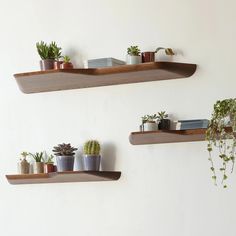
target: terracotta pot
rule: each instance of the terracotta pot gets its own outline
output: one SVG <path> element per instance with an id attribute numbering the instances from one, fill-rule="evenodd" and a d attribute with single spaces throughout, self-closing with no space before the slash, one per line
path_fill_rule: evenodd
<path id="1" fill-rule="evenodd" d="M 71 62 L 65 63 L 64 62 L 60 65 L 60 69 L 73 69 L 73 64 Z"/>
<path id="2" fill-rule="evenodd" d="M 41 60 L 40 63 L 40 67 L 42 71 L 53 69 L 54 69 L 54 61 L 56 60 L 51 59 L 47 59 L 45 60 Z"/>
<path id="3" fill-rule="evenodd" d="M 64 62 L 62 61 L 54 61 L 54 69 L 60 69 L 60 65 Z"/>
<path id="4" fill-rule="evenodd" d="M 44 173 L 44 163 L 42 162 L 35 162 L 34 165 L 34 172 L 35 174 Z"/>
<path id="5" fill-rule="evenodd" d="M 18 163 L 18 173 L 21 174 L 29 174 L 30 166 L 29 162 L 25 159 L 22 160 L 22 161 Z"/>
<path id="6" fill-rule="evenodd" d="M 45 162 L 44 167 L 44 173 L 47 173 L 54 172 L 54 164 L 52 163 L 48 163 L 46 164 Z"/>
<path id="7" fill-rule="evenodd" d="M 143 52 L 141 53 L 142 57 L 142 63 L 149 62 L 154 62 L 155 60 L 155 52 L 151 52 L 150 51 L 146 52 Z"/>

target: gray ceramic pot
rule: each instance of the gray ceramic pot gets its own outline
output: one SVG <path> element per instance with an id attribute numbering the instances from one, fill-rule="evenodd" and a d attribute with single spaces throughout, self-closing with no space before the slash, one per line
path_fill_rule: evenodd
<path id="1" fill-rule="evenodd" d="M 99 156 L 95 155 L 84 155 L 83 158 L 83 162 L 84 170 L 89 171 L 99 171 L 101 159 L 101 158 L 100 154 Z"/>
<path id="2" fill-rule="evenodd" d="M 47 70 L 54 69 L 54 64 L 55 60 L 51 59 L 44 59 L 46 60 L 41 60 L 40 63 L 40 69 L 43 71 Z"/>
<path id="3" fill-rule="evenodd" d="M 73 171 L 74 165 L 74 156 L 58 156 L 56 157 L 57 165 L 57 171 L 60 172 L 69 171 Z"/>

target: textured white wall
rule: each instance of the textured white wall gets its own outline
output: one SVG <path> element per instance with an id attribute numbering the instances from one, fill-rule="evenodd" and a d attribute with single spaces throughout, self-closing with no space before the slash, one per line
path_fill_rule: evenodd
<path id="1" fill-rule="evenodd" d="M 209 166 L 204 142 L 138 146 L 132 146 L 128 141 L 129 133 L 138 129 L 141 115 L 165 110 L 176 118 L 186 119 L 195 118 L 209 118 L 213 104 L 217 99 L 235 97 L 235 51 L 236 29 L 233 23 L 236 19 L 235 11 L 236 3 L 232 0 L 225 2 L 218 0 L 149 0 L 145 1 L 137 0 L 86 0 L 49 1 L 45 0 L 5 1 L 1 0 L 0 15 L 0 112 L 0 160 L 0 234 L 6 236 L 20 235 L 31 236 L 51 235 L 116 236 L 140 236 L 149 235 L 172 236 L 219 236 L 223 235 L 236 236 L 235 224 L 236 210 L 235 200 L 236 194 L 235 173 L 228 189 L 215 188 L 211 183 Z M 35 42 L 41 40 L 49 41 L 55 40 L 73 57 L 73 61 L 79 66 L 84 59 L 112 56 L 124 60 L 127 47 L 132 44 L 140 45 L 142 50 L 152 50 L 159 46 L 169 46 L 181 51 L 174 61 L 195 63 L 199 66 L 195 75 L 187 79 L 76 90 L 27 95 L 20 92 L 13 78 L 14 73 L 37 70 L 39 59 L 35 49 Z M 50 151 L 52 146 L 60 142 L 69 142 L 81 148 L 82 144 L 88 138 L 97 138 L 108 148 L 115 151 L 110 159 L 115 160 L 115 170 L 122 170 L 122 178 L 116 182 L 83 183 L 12 186 L 7 183 L 4 174 L 16 172 L 17 157 L 22 150 L 37 151 L 44 149 Z M 106 165 L 112 167 L 112 163 L 108 160 Z M 169 59 L 160 55 L 157 59 Z"/>

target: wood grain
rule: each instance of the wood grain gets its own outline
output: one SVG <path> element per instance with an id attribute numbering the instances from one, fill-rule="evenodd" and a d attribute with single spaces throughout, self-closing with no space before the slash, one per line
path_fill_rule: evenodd
<path id="1" fill-rule="evenodd" d="M 69 171 L 67 172 L 58 172 L 39 174 L 30 174 L 10 175 L 6 175 L 7 181 L 11 184 L 31 184 L 50 183 L 55 183 L 76 182 L 85 182 L 104 181 L 108 181 L 117 180 L 121 177 L 121 172 L 115 171 Z"/>
<path id="2" fill-rule="evenodd" d="M 83 88 L 104 86 L 113 85 L 135 83 L 152 81 L 185 78 L 191 76 L 196 70 L 196 65 L 192 64 L 168 62 L 153 62 L 149 63 L 144 63 L 136 65 L 127 65 L 112 67 L 101 68 L 77 69 L 54 70 L 31 72 L 16 74 L 14 76 L 22 93 L 36 93 L 54 91 L 73 89 L 79 89 Z"/>

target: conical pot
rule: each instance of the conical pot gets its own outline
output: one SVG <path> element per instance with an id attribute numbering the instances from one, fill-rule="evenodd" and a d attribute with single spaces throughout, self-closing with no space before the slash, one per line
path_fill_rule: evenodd
<path id="1" fill-rule="evenodd" d="M 101 157 L 100 155 L 84 155 L 83 158 L 83 164 L 84 170 L 89 171 L 99 171 L 100 167 Z"/>
<path id="2" fill-rule="evenodd" d="M 73 171 L 74 167 L 74 156 L 58 156 L 56 157 L 57 165 L 57 172 L 72 171 Z"/>

